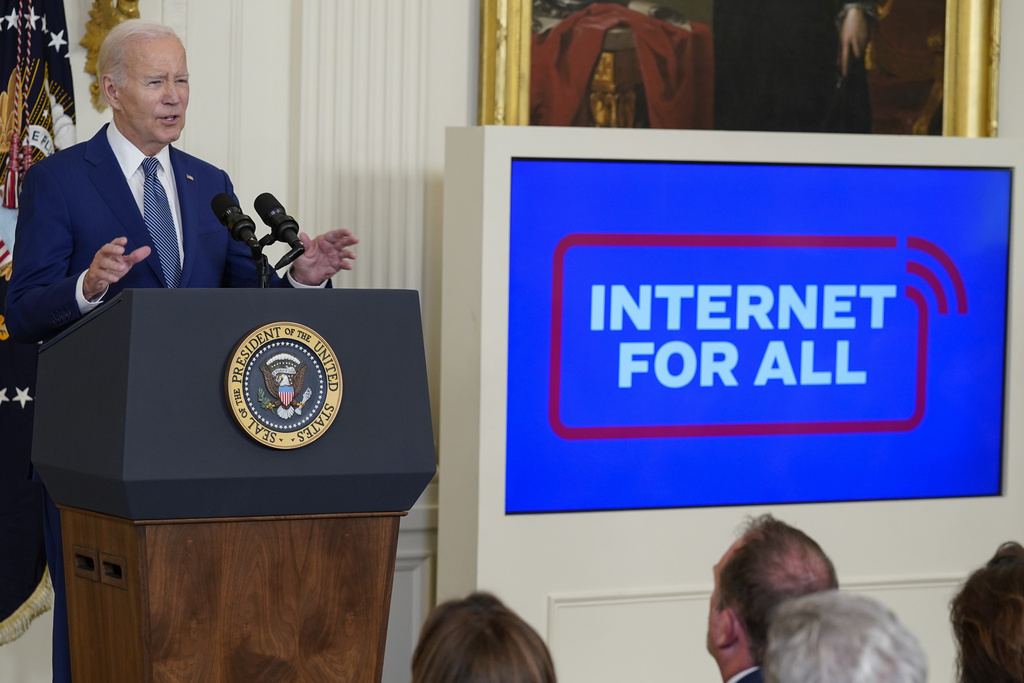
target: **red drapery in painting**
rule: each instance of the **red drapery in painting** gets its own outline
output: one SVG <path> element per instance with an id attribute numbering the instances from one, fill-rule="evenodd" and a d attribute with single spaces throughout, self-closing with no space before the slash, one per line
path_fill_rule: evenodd
<path id="1" fill-rule="evenodd" d="M 692 21 L 692 30 L 687 30 L 618 5 L 594 4 L 570 16 L 545 33 L 533 36 L 531 64 L 531 125 L 572 125 L 581 107 L 587 106 L 587 89 L 608 30 L 620 25 L 628 26 L 633 32 L 651 128 L 711 128 L 713 124 L 714 61 L 711 30 L 706 25 Z"/>

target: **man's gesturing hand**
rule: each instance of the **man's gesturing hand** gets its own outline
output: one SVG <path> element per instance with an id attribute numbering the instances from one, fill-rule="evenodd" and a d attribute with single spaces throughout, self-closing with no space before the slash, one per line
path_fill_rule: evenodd
<path id="1" fill-rule="evenodd" d="M 140 247 L 129 254 L 125 254 L 126 237 L 119 237 L 101 247 L 95 256 L 83 279 L 83 294 L 87 300 L 93 300 L 105 292 L 109 285 L 118 282 L 136 264 L 150 255 L 152 249 L 148 246 Z"/>
<path id="2" fill-rule="evenodd" d="M 316 286 L 328 279 L 340 270 L 348 270 L 352 268 L 351 260 L 355 258 L 355 253 L 348 248 L 358 243 L 358 239 L 347 229 L 337 229 L 319 236 L 311 240 L 306 233 L 300 233 L 300 237 L 305 247 L 305 252 L 292 265 L 291 275 L 295 281 L 305 285 Z"/>

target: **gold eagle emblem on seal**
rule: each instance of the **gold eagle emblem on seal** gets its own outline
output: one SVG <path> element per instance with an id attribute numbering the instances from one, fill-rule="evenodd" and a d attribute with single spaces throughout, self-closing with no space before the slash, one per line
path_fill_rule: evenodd
<path id="1" fill-rule="evenodd" d="M 241 340 L 232 351 L 225 378 L 226 397 L 229 408 L 236 422 L 249 437 L 264 445 L 278 449 L 290 449 L 305 446 L 321 437 L 336 420 L 342 396 L 342 375 L 338 359 L 328 342 L 311 328 L 297 323 L 281 321 L 265 324 L 253 330 Z"/>

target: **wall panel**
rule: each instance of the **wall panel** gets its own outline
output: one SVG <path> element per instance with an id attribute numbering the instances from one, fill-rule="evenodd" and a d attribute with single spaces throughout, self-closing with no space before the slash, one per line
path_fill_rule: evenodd
<path id="1" fill-rule="evenodd" d="M 427 8 L 417 0 L 389 0 L 377 3 L 337 3 L 317 0 L 301 4 L 301 95 L 293 105 L 301 133 L 295 178 L 298 203 L 306 222 L 320 231 L 335 227 L 349 227 L 361 240 L 357 270 L 338 281 L 361 287 L 421 288 L 423 273 L 422 250 L 425 215 L 425 136 L 427 40 L 424 32 Z"/>

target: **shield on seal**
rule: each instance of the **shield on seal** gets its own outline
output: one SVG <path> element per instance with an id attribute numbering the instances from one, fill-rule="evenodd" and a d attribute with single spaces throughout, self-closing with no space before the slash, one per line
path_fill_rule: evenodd
<path id="1" fill-rule="evenodd" d="M 294 396 L 294 388 L 291 386 L 281 386 L 278 390 L 278 396 L 283 406 L 288 407 Z"/>

